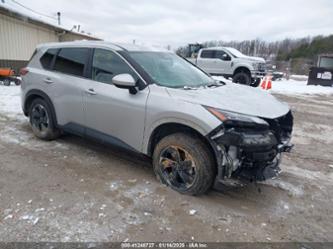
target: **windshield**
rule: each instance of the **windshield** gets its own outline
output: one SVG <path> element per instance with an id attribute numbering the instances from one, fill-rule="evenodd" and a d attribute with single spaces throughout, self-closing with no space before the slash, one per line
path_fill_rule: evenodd
<path id="1" fill-rule="evenodd" d="M 229 47 L 227 48 L 226 48 L 230 53 L 236 57 L 248 57 L 242 53 L 238 50 L 234 48 Z"/>
<path id="2" fill-rule="evenodd" d="M 203 72 L 184 59 L 173 53 L 169 52 L 129 52 L 130 56 L 146 71 L 155 82 L 156 84 L 164 86 L 173 88 L 196 87 L 208 85 L 213 84 L 214 80 Z"/>

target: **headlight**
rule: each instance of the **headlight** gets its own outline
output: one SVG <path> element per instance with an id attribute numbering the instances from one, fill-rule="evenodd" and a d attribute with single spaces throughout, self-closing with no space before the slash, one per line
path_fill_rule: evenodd
<path id="1" fill-rule="evenodd" d="M 252 63 L 253 68 L 256 70 L 260 69 L 259 68 L 260 63 Z"/>
<path id="2" fill-rule="evenodd" d="M 266 121 L 257 117 L 248 115 L 240 114 L 232 112 L 222 110 L 210 107 L 204 106 L 207 110 L 220 120 L 225 124 L 233 126 L 250 127 L 254 127 L 261 126 L 268 127 L 269 125 Z"/>

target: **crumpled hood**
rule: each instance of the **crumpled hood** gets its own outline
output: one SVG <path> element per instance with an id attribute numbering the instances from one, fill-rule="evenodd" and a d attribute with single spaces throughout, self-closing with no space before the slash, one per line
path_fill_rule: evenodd
<path id="1" fill-rule="evenodd" d="M 231 83 L 227 83 L 224 86 L 207 88 L 200 88 L 196 90 L 190 90 L 167 88 L 167 90 L 171 96 L 171 97 L 188 102 L 212 107 L 228 111 L 270 119 L 276 118 L 285 115 L 290 110 L 288 105 L 279 101 L 272 95 L 257 88 Z"/>

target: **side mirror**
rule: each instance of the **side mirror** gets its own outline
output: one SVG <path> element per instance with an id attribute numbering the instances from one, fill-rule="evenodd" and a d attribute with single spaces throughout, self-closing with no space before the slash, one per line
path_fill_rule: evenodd
<path id="1" fill-rule="evenodd" d="M 112 82 L 115 86 L 119 88 L 128 89 L 130 93 L 131 94 L 135 94 L 139 91 L 136 88 L 136 82 L 132 75 L 128 74 L 124 73 L 126 74 L 119 74 L 115 76 L 112 78 Z"/>
<path id="2" fill-rule="evenodd" d="M 134 78 L 129 74 L 118 74 L 112 78 L 112 83 L 116 86 L 120 88 L 126 88 L 128 89 L 136 86 L 136 82 Z"/>
<path id="3" fill-rule="evenodd" d="M 222 60 L 227 61 L 231 59 L 229 55 L 225 53 L 225 54 L 222 55 Z"/>

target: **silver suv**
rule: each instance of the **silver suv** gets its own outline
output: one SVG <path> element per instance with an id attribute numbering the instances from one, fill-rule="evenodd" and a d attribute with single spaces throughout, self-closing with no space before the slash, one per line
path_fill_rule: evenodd
<path id="1" fill-rule="evenodd" d="M 152 157 L 154 171 L 161 181 L 180 193 L 195 195 L 201 194 L 209 190 L 215 181 L 222 182 L 232 177 L 262 180 L 275 176 L 279 171 L 281 153 L 291 149 L 290 141 L 293 122 L 291 111 L 287 105 L 278 101 L 268 93 L 250 87 L 217 81 L 191 63 L 171 52 L 133 45 L 121 45 L 105 42 L 81 41 L 75 42 L 46 44 L 38 46 L 27 67 L 21 70 L 22 78 L 22 107 L 25 115 L 29 117 L 31 126 L 35 135 L 44 140 L 55 139 L 64 132 L 95 138 L 107 143 L 111 143 Z"/>

